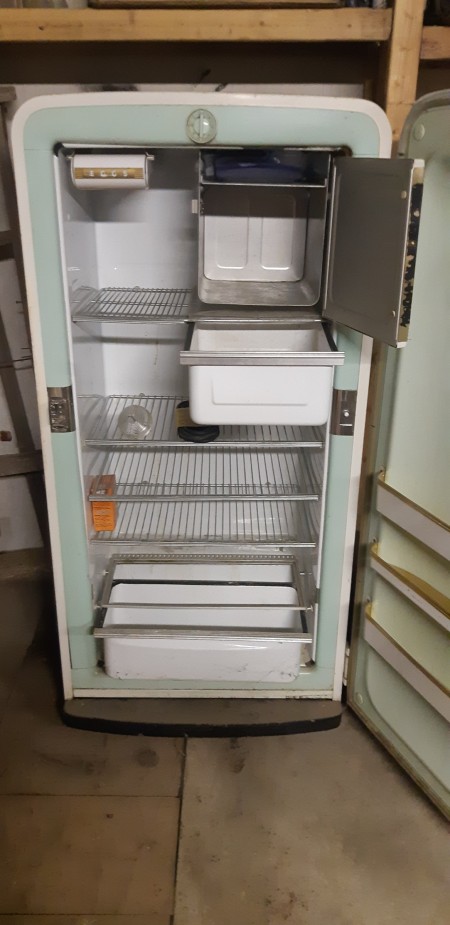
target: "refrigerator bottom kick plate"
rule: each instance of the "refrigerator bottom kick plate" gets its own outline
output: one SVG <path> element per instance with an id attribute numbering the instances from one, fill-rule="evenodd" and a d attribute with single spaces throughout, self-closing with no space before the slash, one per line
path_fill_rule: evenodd
<path id="1" fill-rule="evenodd" d="M 340 724 L 343 707 L 341 703 L 328 700 L 262 700 L 250 699 L 230 700 L 210 699 L 206 700 L 180 699 L 152 699 L 78 698 L 65 701 L 62 707 L 62 718 L 66 724 L 73 727 L 128 735 L 214 737 L 281 735 L 318 731 L 334 728 Z"/>

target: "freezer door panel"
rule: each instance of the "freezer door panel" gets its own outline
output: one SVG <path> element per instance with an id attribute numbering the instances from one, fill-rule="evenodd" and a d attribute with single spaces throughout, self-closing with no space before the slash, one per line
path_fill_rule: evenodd
<path id="1" fill-rule="evenodd" d="M 324 314 L 329 319 L 343 324 L 392 346 L 400 346 L 407 340 L 414 279 L 415 260 L 420 216 L 423 170 L 421 164 L 411 159 L 399 160 L 344 157 L 337 159 L 335 164 L 327 282 Z"/>

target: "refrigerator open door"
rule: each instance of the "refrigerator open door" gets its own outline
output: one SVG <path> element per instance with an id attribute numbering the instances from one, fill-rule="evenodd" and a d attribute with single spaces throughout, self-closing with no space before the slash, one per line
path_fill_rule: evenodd
<path id="1" fill-rule="evenodd" d="M 446 815 L 450 815 L 450 412 L 448 348 L 450 341 L 449 293 L 450 289 L 449 232 L 450 198 L 450 92 L 427 95 L 416 104 L 406 124 L 400 146 L 401 153 L 426 161 L 420 242 L 417 261 L 410 339 L 407 348 L 399 352 L 382 348 L 383 376 L 379 383 L 378 420 L 369 420 L 368 433 L 374 448 L 370 458 L 359 551 L 348 682 L 348 703 L 386 748 Z"/>

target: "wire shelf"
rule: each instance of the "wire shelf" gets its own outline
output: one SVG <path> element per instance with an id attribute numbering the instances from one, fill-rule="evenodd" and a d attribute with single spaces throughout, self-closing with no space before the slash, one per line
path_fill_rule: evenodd
<path id="1" fill-rule="evenodd" d="M 74 320 L 106 322 L 153 322 L 162 323 L 185 322 L 185 316 L 191 301 L 192 293 L 191 289 L 147 289 L 139 287 L 129 288 L 103 288 L 99 290 L 83 286 L 77 293 L 77 297 L 74 301 L 75 309 L 73 316 Z"/>
<path id="2" fill-rule="evenodd" d="M 109 397 L 97 396 L 85 396 L 80 398 L 80 406 L 85 445 L 100 448 L 127 448 L 139 451 L 145 448 L 170 447 L 178 447 L 183 446 L 198 449 L 199 444 L 181 440 L 178 436 L 175 420 L 175 410 L 178 403 L 184 399 L 178 397 L 134 395 L 114 395 Z M 322 449 L 325 441 L 325 428 L 268 425 L 266 426 L 221 426 L 219 437 L 214 442 L 200 446 L 202 450 L 211 450 L 237 446 L 243 448 L 303 448 Z M 119 414 L 129 405 L 140 405 L 150 413 L 152 418 L 151 434 L 146 439 L 132 440 L 123 436 L 118 427 Z"/>
<path id="3" fill-rule="evenodd" d="M 215 545 L 238 546 L 293 547 L 313 550 L 318 542 L 320 507 L 318 503 L 303 505 L 285 501 L 237 501 L 231 502 L 218 501 L 207 504 L 200 502 L 153 503 L 143 502 L 118 506 L 118 516 L 115 531 L 94 533 L 91 538 L 94 544 L 136 545 L 143 544 L 205 546 Z"/>
<path id="4" fill-rule="evenodd" d="M 215 454 L 201 446 L 193 454 L 188 446 L 155 453 L 137 453 L 130 451 L 96 454 L 88 474 L 92 478 L 89 500 L 104 499 L 104 494 L 96 478 L 106 474 L 115 476 L 115 490 L 107 499 L 127 502 L 160 500 L 171 501 L 198 500 L 208 501 L 222 499 L 227 502 L 242 499 L 263 500 L 272 498 L 313 502 L 319 500 L 322 486 L 321 472 L 323 454 L 319 451 L 303 454 L 286 450 L 268 451 L 227 448 Z M 315 465 L 307 464 L 305 457 L 313 454 L 320 456 Z"/>

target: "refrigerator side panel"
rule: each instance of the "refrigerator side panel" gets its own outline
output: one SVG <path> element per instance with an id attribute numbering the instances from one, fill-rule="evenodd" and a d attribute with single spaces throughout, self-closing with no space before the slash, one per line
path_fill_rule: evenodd
<path id="1" fill-rule="evenodd" d="M 25 263 L 39 415 L 44 462 L 62 671 L 65 698 L 72 696 L 71 668 L 86 663 L 82 634 L 78 635 L 80 629 L 91 624 L 92 613 L 83 500 L 79 468 L 76 433 L 51 433 L 47 389 L 71 386 L 67 325 L 61 269 L 52 151 L 23 150 L 21 139 L 16 136 L 14 142 L 15 166 Z M 95 665 L 95 649 L 90 641 L 90 662 Z"/>

